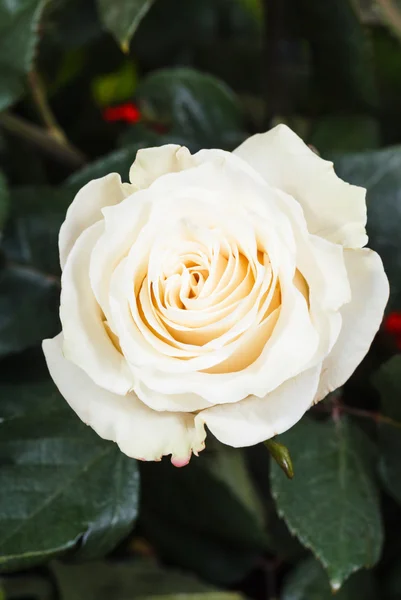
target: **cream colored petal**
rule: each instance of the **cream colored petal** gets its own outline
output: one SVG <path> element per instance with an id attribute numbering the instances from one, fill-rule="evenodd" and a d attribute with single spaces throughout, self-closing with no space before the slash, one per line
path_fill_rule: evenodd
<path id="1" fill-rule="evenodd" d="M 159 147 L 148 148 L 138 150 L 135 160 L 131 167 L 129 175 L 131 183 L 136 190 L 144 189 L 150 186 L 156 179 L 165 174 L 176 172 L 189 168 L 194 165 L 193 159 L 188 149 L 178 145 L 169 144 Z"/>
<path id="2" fill-rule="evenodd" d="M 208 428 L 219 441 L 234 447 L 250 446 L 262 442 L 291 428 L 303 415 L 310 406 L 318 385 L 321 363 L 287 381 L 262 398 L 251 396 L 239 402 L 232 404 L 218 405 L 200 412 L 196 417 L 196 421 L 206 424 Z"/>
<path id="3" fill-rule="evenodd" d="M 319 387 L 314 401 L 317 402 L 346 382 L 367 353 L 382 320 L 385 307 L 387 303 L 389 294 L 389 284 L 380 258 L 374 251 L 367 249 L 345 250 L 344 255 L 350 283 L 352 296 L 351 302 L 341 309 L 342 323 L 340 334 L 331 352 L 324 362 Z"/>
<path id="4" fill-rule="evenodd" d="M 140 400 L 150 408 L 156 411 L 183 412 L 196 412 L 205 408 L 208 408 L 212 405 L 200 396 L 193 392 L 179 395 L 170 395 L 163 393 L 158 393 L 153 390 L 146 387 L 140 380 L 140 370 L 138 369 L 138 374 L 135 378 L 135 382 L 134 391 Z"/>
<path id="5" fill-rule="evenodd" d="M 87 228 L 103 218 L 100 210 L 104 207 L 117 204 L 127 196 L 134 191 L 128 184 L 122 184 L 120 176 L 116 173 L 112 173 L 104 177 L 93 180 L 84 186 L 76 195 L 68 209 L 65 220 L 61 227 L 59 235 L 59 247 L 61 268 L 63 269 L 68 256 L 75 242 L 81 233 Z"/>
<path id="6" fill-rule="evenodd" d="M 366 214 L 365 189 L 346 183 L 335 174 L 333 164 L 320 158 L 290 129 L 284 125 L 279 125 L 266 133 L 255 135 L 249 138 L 235 150 L 234 154 L 246 161 L 271 185 L 293 196 L 302 206 L 310 232 L 347 247 L 355 248 L 364 246 L 368 241 L 365 230 Z"/>
<path id="7" fill-rule="evenodd" d="M 85 371 L 97 385 L 117 394 L 126 394 L 131 388 L 133 384 L 133 378 L 125 359 L 115 346 L 108 334 L 104 321 L 104 316 L 95 298 L 90 284 L 89 273 L 89 265 L 92 250 L 103 231 L 104 226 L 103 222 L 97 222 L 83 232 L 74 245 L 65 266 L 62 277 L 62 288 L 60 304 L 60 315 L 64 336 L 64 352 L 66 357 Z"/>
<path id="8" fill-rule="evenodd" d="M 149 388 L 160 393 L 171 395 L 188 393 L 196 389 L 196 393 L 211 403 L 216 404 L 234 403 L 252 394 L 262 397 L 283 383 L 311 366 L 313 357 L 315 357 L 314 365 L 322 360 L 316 354 L 319 344 L 319 335 L 311 322 L 307 305 L 304 297 L 292 283 L 284 282 L 284 297 L 279 316 L 272 332 L 268 332 L 268 339 L 259 357 L 245 369 L 230 373 L 182 372 L 177 378 L 177 369 L 173 363 L 160 364 L 159 368 L 153 368 L 147 365 L 143 365 L 140 372 L 141 381 Z M 255 335 L 255 345 L 259 343 L 258 336 L 266 333 L 262 330 L 254 331 L 251 327 L 244 337 L 240 337 L 227 348 L 231 351 L 227 357 L 225 348 L 220 353 L 218 364 L 222 364 L 229 356 L 235 356 L 235 352 L 248 342 L 248 335 Z"/>
<path id="9" fill-rule="evenodd" d="M 99 387 L 78 367 L 64 358 L 62 351 L 63 342 L 62 333 L 54 338 L 43 341 L 43 348 L 50 373 L 59 390 L 71 407 L 84 422 L 92 427 L 102 438 L 115 441 L 123 452 L 131 457 L 143 460 L 160 460 L 163 455 L 171 454 L 173 465 L 182 466 L 189 462 L 192 451 L 196 454 L 204 448 L 205 433 L 204 426 L 200 423 L 195 424 L 193 414 L 165 412 L 161 413 L 152 410 L 146 406 L 132 393 L 125 396 L 119 396 Z"/>
<path id="10" fill-rule="evenodd" d="M 90 276 L 91 286 L 98 302 L 107 318 L 111 320 L 109 301 L 109 293 L 110 281 L 114 271 L 121 261 L 127 254 L 136 241 L 139 234 L 146 224 L 150 208 L 145 196 L 139 192 L 133 196 L 126 199 L 113 208 L 107 207 L 102 210 L 104 218 L 104 231 L 95 245 L 91 254 L 90 265 Z"/>

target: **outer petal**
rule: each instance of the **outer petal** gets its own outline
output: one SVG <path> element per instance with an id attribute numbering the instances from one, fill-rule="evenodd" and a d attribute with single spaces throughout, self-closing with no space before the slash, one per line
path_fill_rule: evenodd
<path id="1" fill-rule="evenodd" d="M 234 447 L 250 446 L 268 439 L 289 429 L 299 420 L 310 406 L 318 385 L 321 363 L 319 365 L 310 369 L 287 381 L 262 398 L 251 396 L 235 404 L 218 405 L 200 412 L 196 418 L 196 420 L 206 424 L 209 429 L 221 442 Z"/>
<path id="2" fill-rule="evenodd" d="M 187 148 L 173 144 L 168 144 L 160 147 L 147 148 L 138 150 L 135 160 L 131 167 L 129 175 L 131 183 L 136 190 L 144 189 L 148 187 L 158 178 L 163 175 L 187 169 L 195 165 L 193 158 Z"/>
<path id="3" fill-rule="evenodd" d="M 89 425 L 103 438 L 115 441 L 123 452 L 131 457 L 144 460 L 159 460 L 163 455 L 172 454 L 172 462 L 177 466 L 182 466 L 190 460 L 192 450 L 196 454 L 204 448 L 204 441 L 206 434 L 202 423 L 195 424 L 193 415 L 184 413 L 160 412 L 154 411 L 145 406 L 133 393 L 123 397 L 109 392 L 99 387 L 78 367 L 64 358 L 62 352 L 63 338 L 60 334 L 54 338 L 43 341 L 43 348 L 50 373 L 61 393 L 80 418 Z"/>
<path id="4" fill-rule="evenodd" d="M 331 162 L 321 159 L 290 129 L 284 125 L 279 125 L 267 133 L 255 135 L 249 138 L 233 152 L 248 162 L 270 184 L 293 196 L 302 206 L 310 232 L 347 247 L 362 247 L 368 242 L 365 230 L 366 214 L 365 189 L 348 184 L 336 176 Z"/>
<path id="5" fill-rule="evenodd" d="M 103 314 L 95 298 L 90 284 L 89 273 L 89 265 L 92 249 L 102 233 L 104 226 L 103 222 L 99 221 L 84 231 L 77 241 L 68 258 L 62 277 L 62 286 L 60 306 L 60 315 L 64 337 L 64 353 L 68 358 L 83 369 L 97 384 L 114 393 L 125 395 L 133 386 L 133 378 L 125 359 L 113 343 L 105 327 Z"/>
<path id="6" fill-rule="evenodd" d="M 367 353 L 382 320 L 384 311 L 389 295 L 389 284 L 379 255 L 368 249 L 344 250 L 344 256 L 351 286 L 352 299 L 350 303 L 345 305 L 341 310 L 343 322 L 339 337 L 331 352 L 324 362 L 319 387 L 314 402 L 318 402 L 330 392 L 344 384 L 352 374 Z"/>
<path id="7" fill-rule="evenodd" d="M 112 173 L 104 177 L 93 180 L 84 186 L 76 195 L 68 209 L 65 220 L 61 227 L 59 235 L 59 247 L 61 268 L 63 269 L 69 253 L 80 234 L 87 228 L 102 218 L 101 208 L 117 204 L 128 195 L 134 191 L 129 184 L 122 184 L 120 176 L 116 173 Z"/>

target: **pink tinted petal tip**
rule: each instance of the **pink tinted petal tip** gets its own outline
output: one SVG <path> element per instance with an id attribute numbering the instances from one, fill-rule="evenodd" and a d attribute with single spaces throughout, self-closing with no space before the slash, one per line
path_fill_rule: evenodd
<path id="1" fill-rule="evenodd" d="M 175 467 L 180 468 L 185 466 L 189 464 L 191 456 L 190 456 L 187 458 L 181 458 L 172 456 L 171 461 L 171 462 Z"/>

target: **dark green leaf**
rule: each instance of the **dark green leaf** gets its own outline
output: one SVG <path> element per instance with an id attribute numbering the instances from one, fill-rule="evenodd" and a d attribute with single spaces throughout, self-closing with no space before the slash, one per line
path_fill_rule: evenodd
<path id="1" fill-rule="evenodd" d="M 112 589 L 112 600 L 130 600 L 160 597 L 167 599 L 178 598 L 192 600 L 240 600 L 240 594 L 218 592 L 209 584 L 197 580 L 194 576 L 175 570 L 163 568 L 149 561 L 138 560 L 124 563 L 98 562 L 81 565 L 66 565 L 59 563 L 54 563 L 53 568 L 61 594 L 61 600 L 110 600 L 110 593 Z"/>
<path id="2" fill-rule="evenodd" d="M 391 360 L 384 364 L 376 374 L 374 378 L 374 382 L 381 395 L 381 404 L 384 415 L 395 421 L 395 425 L 384 423 L 379 423 L 379 438 L 380 458 L 379 469 L 382 480 L 386 489 L 397 502 L 401 504 L 401 407 L 400 403 L 401 389 L 401 355 L 396 355 Z"/>
<path id="3" fill-rule="evenodd" d="M 97 0 L 98 7 L 100 18 L 106 29 L 110 31 L 125 53 L 128 51 L 130 41 L 140 22 L 150 8 L 154 0 L 113 0 L 111 3 L 110 0 Z"/>
<path id="4" fill-rule="evenodd" d="M 307 417 L 280 438 L 290 450 L 293 458 L 295 475 L 293 480 L 286 479 L 277 465 L 272 463 L 271 476 L 272 492 L 277 504 L 278 509 L 292 532 L 298 536 L 302 543 L 313 551 L 328 573 L 332 589 L 338 590 L 344 581 L 355 571 L 364 566 L 369 567 L 376 563 L 381 553 L 383 535 L 377 491 L 369 463 L 370 450 L 369 441 L 360 429 L 344 419 L 336 423 L 332 421 L 316 422 Z"/>
<path id="5" fill-rule="evenodd" d="M 69 49 L 88 48 L 93 42 L 101 37 L 103 33 L 102 27 L 98 17 L 95 0 L 59 0 L 48 3 L 45 18 L 46 36 L 44 40 L 45 44 L 50 42 L 50 47 L 60 46 L 64 49 Z"/>
<path id="6" fill-rule="evenodd" d="M 42 563 L 66 550 L 73 549 L 80 543 L 80 556 L 89 558 L 103 555 L 112 549 L 131 528 L 136 517 L 139 485 L 137 463 L 120 452 L 115 444 L 103 440 L 77 418 L 57 391 L 51 381 L 36 384 L 4 385 L 0 386 L 0 462 L 2 466 L 0 473 L 0 564 L 1 570 L 15 570 Z"/>
<path id="7" fill-rule="evenodd" d="M 58 236 L 60 227 L 65 217 L 66 211 L 73 198 L 73 194 L 68 190 L 43 186 L 25 186 L 12 189 L 11 194 L 11 211 L 10 220 L 6 229 L 3 243 L 6 252 L 11 260 L 33 266 L 41 271 L 55 275 L 60 275 L 58 247 Z"/>
<path id="8" fill-rule="evenodd" d="M 320 564 L 314 558 L 309 558 L 298 564 L 285 580 L 281 600 L 333 600 L 333 594 L 326 574 Z M 364 571 L 353 575 L 349 579 L 335 596 L 335 600 L 375 600 L 379 597 L 376 583 L 372 574 L 368 571 Z"/>
<path id="9" fill-rule="evenodd" d="M 401 270 L 401 246 L 399 232 L 399 225 L 401 218 L 401 147 L 393 147 L 373 152 L 359 153 L 334 157 L 335 168 L 338 175 L 348 182 L 367 188 L 368 223 L 369 247 L 377 250 L 382 258 L 390 282 L 391 294 L 389 308 L 401 308 L 401 280 L 399 275 Z"/>
<path id="10" fill-rule="evenodd" d="M 118 172 L 124 181 L 128 181 L 128 177 L 129 169 L 134 161 L 138 149 L 145 146 L 140 143 L 136 143 L 113 152 L 101 158 L 84 168 L 75 173 L 66 181 L 65 186 L 71 193 L 75 193 L 84 185 L 95 178 L 102 177 L 112 172 Z"/>
<path id="11" fill-rule="evenodd" d="M 11 266 L 0 270 L 0 357 L 23 350 L 40 342 L 43 338 L 54 336 L 60 328 L 58 313 L 60 286 L 57 278 L 48 276 L 31 268 L 20 266 Z"/>
<path id="12" fill-rule="evenodd" d="M 137 92 L 139 104 L 143 113 L 149 120 L 164 124 L 169 128 L 169 134 L 181 136 L 190 141 L 192 145 L 191 150 L 214 147 L 232 150 L 244 139 L 242 112 L 238 100 L 230 89 L 221 81 L 215 77 L 186 68 L 174 68 L 161 70 L 150 74 L 139 86 Z"/>
<path id="13" fill-rule="evenodd" d="M 255 446 L 246 448 L 245 450 L 247 458 L 248 468 L 253 481 L 257 487 L 258 493 L 263 503 L 264 513 L 265 529 L 268 540 L 269 551 L 280 559 L 292 562 L 305 555 L 306 551 L 296 537 L 291 534 L 283 519 L 278 516 L 274 499 L 272 498 L 269 479 L 269 474 L 271 466 L 271 460 L 269 452 L 266 451 L 265 445 L 262 443 Z"/>
<path id="14" fill-rule="evenodd" d="M 0 111 L 5 109 L 19 97 L 23 90 L 23 76 L 30 70 L 33 59 L 38 36 L 38 23 L 46 0 L 0 0 Z"/>
<path id="15" fill-rule="evenodd" d="M 315 81 L 318 87 L 314 95 L 314 100 L 322 94 L 326 104 L 340 108 L 361 107 L 366 108 L 376 104 L 376 94 L 373 67 L 369 45 L 369 39 L 360 23 L 350 0 L 327 0 L 320 2 L 313 0 L 300 0 L 300 16 L 304 23 L 306 36 L 310 42 L 315 70 Z"/>
<path id="16" fill-rule="evenodd" d="M 211 472 L 209 463 L 217 455 L 212 451 L 210 455 L 205 454 L 192 462 L 184 469 L 176 469 L 168 462 L 164 461 L 160 464 L 150 463 L 141 465 L 142 485 L 142 501 L 140 515 L 140 524 L 145 537 L 152 543 L 163 558 L 180 566 L 191 570 L 203 577 L 222 585 L 230 584 L 243 578 L 255 564 L 259 556 L 267 547 L 267 540 L 253 508 L 251 513 L 248 505 L 244 504 L 239 493 L 233 491 L 233 477 L 223 476 Z M 229 478 L 232 482 L 227 485 Z"/>
<path id="17" fill-rule="evenodd" d="M 375 373 L 373 381 L 381 396 L 381 405 L 385 415 L 401 423 L 401 404 L 400 400 L 401 392 L 401 355 L 396 355 L 384 364 L 381 367 L 378 372 Z"/>
<path id="18" fill-rule="evenodd" d="M 3 227 L 6 220 L 7 215 L 9 207 L 9 193 L 6 180 L 2 172 L 0 170 L 0 232 Z"/>
<path id="19" fill-rule="evenodd" d="M 265 518 L 262 504 L 259 496 L 251 478 L 246 463 L 243 449 L 233 448 L 223 444 L 214 439 L 210 436 L 208 443 L 208 451 L 204 453 L 202 457 L 201 466 L 209 471 L 212 476 L 226 486 L 234 495 L 237 499 L 249 512 L 254 518 L 256 523 L 263 527 Z"/>
<path id="20" fill-rule="evenodd" d="M 349 116 L 333 115 L 319 118 L 314 121 L 312 131 L 308 141 L 315 147 L 323 157 L 329 153 L 338 152 L 353 152 L 376 149 L 380 144 L 380 130 L 378 121 L 370 117 L 355 115 Z"/>

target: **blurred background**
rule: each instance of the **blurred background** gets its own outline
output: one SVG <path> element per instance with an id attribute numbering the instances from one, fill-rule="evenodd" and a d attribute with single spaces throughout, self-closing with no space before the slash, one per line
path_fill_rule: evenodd
<path id="1" fill-rule="evenodd" d="M 401 1 L 395 0 L 0 0 L 0 479 L 0 600 L 149 600 L 159 596 L 169 600 L 327 600 L 336 589 L 338 600 L 397 600 L 401 598 L 401 296 Z M 89 180 L 117 170 L 125 180 L 138 148 L 174 142 L 186 146 L 193 152 L 203 148 L 233 149 L 249 136 L 284 121 L 323 157 L 332 160 L 340 177 L 367 188 L 369 246 L 381 253 L 392 288 L 386 318 L 369 354 L 348 383 L 277 441 L 289 447 L 295 473 L 293 481 L 286 479 L 285 447 L 275 446 L 235 450 L 210 440 L 206 451 L 181 471 L 169 463 L 138 463 L 121 454 L 114 444 L 100 439 L 74 416 L 49 379 L 40 347 L 41 339 L 58 334 L 60 278 L 57 236 L 67 208 L 78 189 Z M 331 415 L 342 415 L 341 432 L 332 425 Z"/>

